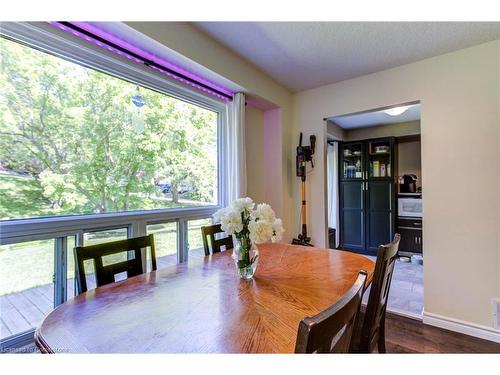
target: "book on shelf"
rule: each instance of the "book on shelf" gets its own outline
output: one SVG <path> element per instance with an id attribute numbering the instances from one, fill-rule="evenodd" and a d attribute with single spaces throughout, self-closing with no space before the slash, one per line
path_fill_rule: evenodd
<path id="1" fill-rule="evenodd" d="M 372 166 L 372 173 L 373 177 L 379 177 L 379 163 L 380 165 L 379 161 L 373 161 Z"/>

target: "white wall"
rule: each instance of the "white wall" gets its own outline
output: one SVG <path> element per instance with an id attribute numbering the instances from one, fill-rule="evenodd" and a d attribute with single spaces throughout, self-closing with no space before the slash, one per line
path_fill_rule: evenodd
<path id="1" fill-rule="evenodd" d="M 492 326 L 490 298 L 500 295 L 500 53 L 500 40 L 384 71 L 294 94 L 293 116 L 295 132 L 303 131 L 306 137 L 312 134 L 318 135 L 318 144 L 325 144 L 326 128 L 323 118 L 408 102 L 421 100 L 422 179 L 425 183 L 423 200 L 425 265 L 424 269 L 425 311 L 442 316 L 488 327 Z M 310 227 L 315 245 L 325 246 L 326 237 L 324 179 L 324 149 L 320 147 L 316 159 L 316 169 L 309 177 Z"/>

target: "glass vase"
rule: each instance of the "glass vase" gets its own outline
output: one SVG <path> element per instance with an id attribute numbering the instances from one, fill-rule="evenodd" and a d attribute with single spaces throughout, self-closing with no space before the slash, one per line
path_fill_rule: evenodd
<path id="1" fill-rule="evenodd" d="M 233 251 L 233 257 L 238 274 L 240 278 L 247 280 L 252 279 L 255 273 L 258 264 L 259 252 L 257 246 L 252 242 L 248 240 L 244 245 L 240 240 L 236 240 L 235 245 Z"/>

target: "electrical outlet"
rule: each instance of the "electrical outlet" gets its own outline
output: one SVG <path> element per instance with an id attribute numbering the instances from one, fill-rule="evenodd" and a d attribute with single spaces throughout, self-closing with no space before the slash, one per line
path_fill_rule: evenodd
<path id="1" fill-rule="evenodd" d="M 496 330 L 500 330 L 500 298 L 493 298 L 491 299 L 492 305 L 493 325 L 493 326 Z"/>

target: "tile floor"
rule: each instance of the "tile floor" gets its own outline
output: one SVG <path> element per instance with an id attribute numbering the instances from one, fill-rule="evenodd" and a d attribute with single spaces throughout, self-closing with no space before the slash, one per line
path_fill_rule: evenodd
<path id="1" fill-rule="evenodd" d="M 389 293 L 388 310 L 406 316 L 422 319 L 424 290 L 423 285 L 423 265 L 401 262 L 398 258 L 395 269 Z M 363 301 L 366 304 L 369 293 L 365 293 Z M 367 256 L 374 261 L 375 261 L 375 256 Z"/>

